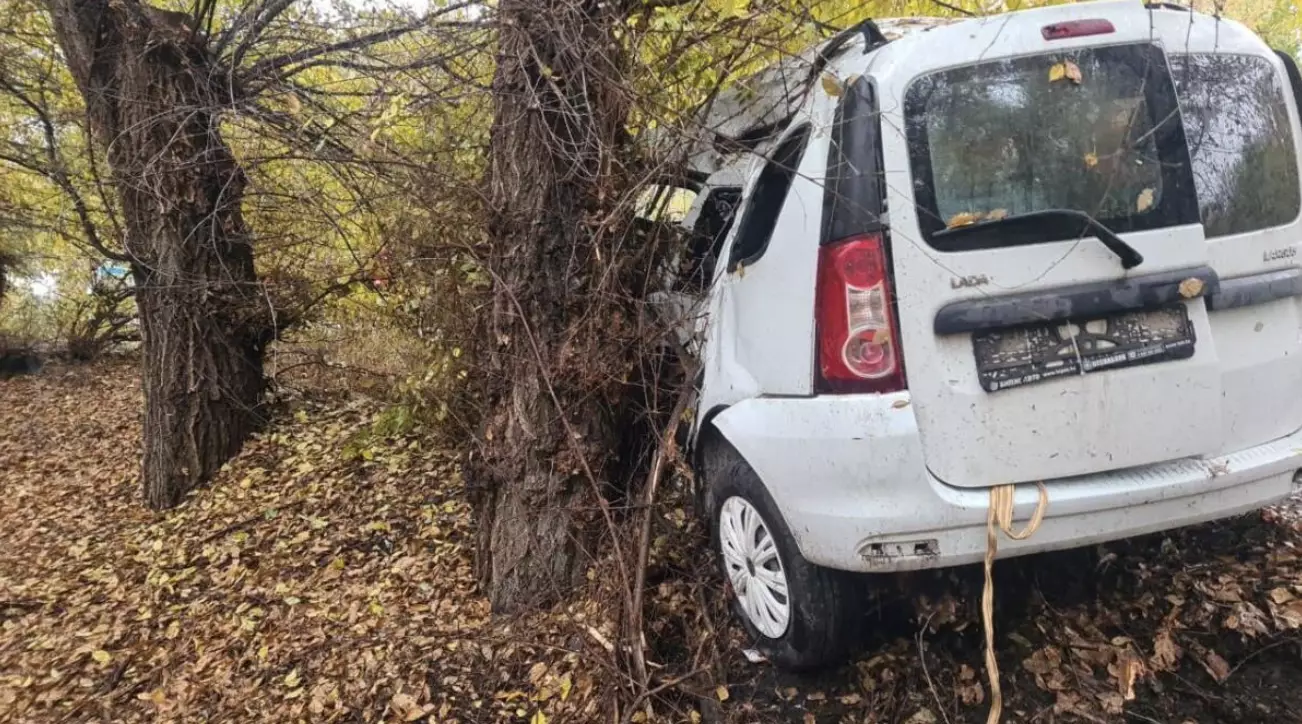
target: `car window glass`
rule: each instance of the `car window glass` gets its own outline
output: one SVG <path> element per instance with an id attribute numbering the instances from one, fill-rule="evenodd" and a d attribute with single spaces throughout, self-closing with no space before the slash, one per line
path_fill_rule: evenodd
<path id="1" fill-rule="evenodd" d="M 1042 211 L 1064 209 L 1085 212 L 1119 233 L 1197 223 L 1196 200 L 1172 80 L 1161 50 L 1150 43 L 1092 48 L 979 63 L 929 74 L 913 82 L 906 96 L 906 121 L 921 228 L 928 240 L 938 229 Z M 1056 228 L 1035 229 L 1026 238 L 1003 232 L 963 237 L 963 245 L 1002 246 L 1060 240 L 1080 234 L 1075 222 Z M 933 241 L 940 248 L 950 242 Z"/>
<path id="2" fill-rule="evenodd" d="M 1195 54 L 1171 57 L 1172 70 L 1177 85 L 1204 226 L 1208 238 L 1244 233 L 1287 224 L 1297 218 L 1302 204 L 1296 149 L 1282 83 L 1272 64 L 1262 57 L 1220 54 Z"/>
<path id="3" fill-rule="evenodd" d="M 772 236 L 774 228 L 802 158 L 809 135 L 808 125 L 794 131 L 783 141 L 765 164 L 750 196 L 729 256 L 729 267 L 734 268 L 738 264 L 750 264 L 762 256 Z"/>

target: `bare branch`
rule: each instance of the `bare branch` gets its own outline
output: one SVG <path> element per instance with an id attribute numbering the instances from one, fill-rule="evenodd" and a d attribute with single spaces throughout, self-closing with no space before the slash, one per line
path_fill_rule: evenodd
<path id="1" fill-rule="evenodd" d="M 976 17 L 978 14 L 965 9 L 951 4 L 942 0 L 932 0 L 933 3 L 945 9 L 970 17 Z"/>
<path id="2" fill-rule="evenodd" d="M 403 36 L 423 26 L 426 22 L 422 21 L 372 33 L 355 38 L 319 46 L 305 48 L 282 55 L 257 61 L 242 76 L 248 81 L 252 81 L 267 73 L 295 63 L 306 61 L 320 56 L 365 48 Z"/>

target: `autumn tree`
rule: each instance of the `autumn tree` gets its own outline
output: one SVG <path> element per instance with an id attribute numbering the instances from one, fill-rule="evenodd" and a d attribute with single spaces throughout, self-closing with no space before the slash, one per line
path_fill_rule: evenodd
<path id="1" fill-rule="evenodd" d="M 488 254 L 485 261 L 494 281 L 492 312 L 481 329 L 486 346 L 485 395 L 488 406 L 481 450 L 471 470 L 479 522 L 479 572 L 496 611 L 513 611 L 554 601 L 579 582 L 595 554 L 613 549 L 621 572 L 629 570 L 619 549 L 615 508 L 628 493 L 638 456 L 634 438 L 648 406 L 640 384 L 659 333 L 647 327 L 642 309 L 664 250 L 663 242 L 638 236 L 633 227 L 634 200 L 649 180 L 681 174 L 684 149 L 713 132 L 700 126 L 697 114 L 734 72 L 754 70 L 821 37 L 820 3 L 786 3 L 558 0 L 505 0 L 498 6 L 492 128 L 486 177 Z M 670 125 L 678 137 L 670 149 L 653 150 L 635 134 Z M 629 592 L 632 578 L 622 572 L 621 588 Z"/>
<path id="2" fill-rule="evenodd" d="M 124 224 L 122 255 L 131 265 L 143 337 L 145 412 L 143 475 L 145 498 L 152 507 L 174 506 L 188 490 L 215 473 L 260 423 L 264 350 L 299 314 L 257 275 L 253 235 L 243 210 L 248 177 L 224 135 L 226 121 L 237 115 L 259 119 L 266 129 L 283 131 L 316 153 L 344 150 L 345 145 L 264 102 L 268 96 L 285 95 L 297 104 L 313 97 L 296 82 L 307 70 L 362 62 L 354 55 L 403 35 L 426 23 L 393 19 L 370 31 L 342 36 L 325 31 L 322 23 L 306 23 L 309 33 L 286 21 L 294 0 L 254 0 L 229 8 L 211 0 L 195 4 L 195 15 L 156 8 L 140 0 L 45 0 L 58 42 L 84 102 L 89 124 L 106 153 Z M 301 132 L 306 125 L 318 131 L 312 136 Z"/>
<path id="3" fill-rule="evenodd" d="M 638 236 L 632 222 L 637 197 L 654 181 L 681 177 L 686 149 L 711 140 L 715 129 L 703 127 L 699 117 L 722 87 L 877 11 L 906 14 L 916 6 L 956 13 L 929 0 L 751 2 L 747 0 L 504 1 L 497 8 L 493 116 L 486 181 L 488 251 L 484 260 L 494 282 L 492 313 L 483 326 L 487 414 L 480 454 L 471 469 L 477 498 L 480 574 L 496 609 L 510 611 L 554 601 L 580 579 L 593 555 L 612 551 L 621 562 L 615 513 L 636 475 L 638 445 L 630 443 L 650 409 L 642 384 L 660 332 L 648 326 L 642 308 L 667 242 Z M 652 136 L 669 141 L 656 148 Z M 632 577 L 619 583 L 628 592 Z"/>
<path id="4" fill-rule="evenodd" d="M 235 90 L 215 62 L 201 29 L 138 1 L 50 0 L 48 7 L 68 65 L 84 98 L 92 127 L 108 152 L 108 159 L 125 218 L 125 252 L 132 265 L 144 339 L 144 386 L 146 398 L 143 475 L 146 500 L 153 507 L 168 507 L 233 455 L 256 425 L 262 385 L 262 353 L 276 333 L 254 270 L 252 241 L 241 211 L 245 177 L 220 133 L 220 114 Z"/>
<path id="5" fill-rule="evenodd" d="M 499 43 L 493 85 L 494 107 L 488 172 L 490 267 L 496 276 L 490 329 L 491 396 L 485 457 L 479 466 L 480 565 L 495 609 L 507 611 L 538 603 L 539 594 L 553 598 L 580 581 L 612 470 L 607 453 L 618 445 L 613 408 L 620 398 L 619 381 L 584 375 L 601 361 L 591 355 L 609 349 L 594 342 L 622 320 L 593 316 L 593 309 L 606 287 L 608 269 L 602 261 L 629 252 L 618 247 L 618 229 L 602 226 L 618 196 L 629 102 L 622 91 L 624 57 L 613 33 L 625 15 L 622 4 L 587 0 L 504 0 L 498 8 Z"/>

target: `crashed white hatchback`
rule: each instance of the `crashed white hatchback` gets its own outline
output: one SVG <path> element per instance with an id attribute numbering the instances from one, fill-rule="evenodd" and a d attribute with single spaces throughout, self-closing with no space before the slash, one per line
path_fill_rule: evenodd
<path id="1" fill-rule="evenodd" d="M 807 668 L 837 659 L 861 616 L 858 573 L 970 564 L 983 558 L 990 487 L 1016 483 L 1016 515 L 1029 516 L 1041 481 L 1048 490 L 1047 517 L 1035 536 L 1002 548 L 1002 556 L 1080 546 L 1242 513 L 1280 500 L 1295 490 L 1302 467 L 1302 237 L 1297 66 L 1239 24 L 1174 8 L 1125 0 L 1068 5 L 954 22 L 864 23 L 761 80 L 763 108 L 724 98 L 713 119 L 722 143 L 697 155 L 697 170 L 707 175 L 686 222 L 697 232 L 690 279 L 665 291 L 672 307 L 698 300 L 703 326 L 687 329 L 703 371 L 691 441 L 716 544 L 740 614 L 760 649 L 781 666 Z"/>

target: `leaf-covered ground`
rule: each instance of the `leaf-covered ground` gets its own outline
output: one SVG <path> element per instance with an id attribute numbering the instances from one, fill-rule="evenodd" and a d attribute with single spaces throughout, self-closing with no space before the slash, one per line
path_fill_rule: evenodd
<path id="1" fill-rule="evenodd" d="M 411 436 L 382 438 L 367 433 L 380 409 L 370 401 L 295 397 L 217 480 L 165 515 L 145 510 L 136 485 L 140 383 L 130 363 L 86 368 L 49 367 L 38 376 L 0 381 L 0 722 L 260 721 L 611 722 L 614 702 L 634 699 L 610 652 L 617 606 L 588 599 L 523 620 L 493 620 L 474 586 L 469 515 L 454 457 Z M 1094 549 L 999 563 L 999 640 L 1008 722 L 1302 722 L 1302 537 L 1292 508 Z M 683 507 L 669 502 L 656 529 L 648 603 L 648 645 L 657 694 L 614 721 L 972 723 L 985 721 L 988 698 L 974 607 L 981 577 L 977 568 L 876 581 L 882 590 L 858 662 L 817 677 L 787 676 L 741 657 L 746 642 L 721 614 L 721 592 Z"/>
<path id="2" fill-rule="evenodd" d="M 592 684 L 570 657 L 514 645 L 509 624 L 485 633 L 487 606 L 474 590 L 462 483 L 447 456 L 406 438 L 369 442 L 363 437 L 377 409 L 365 403 L 295 403 L 214 482 L 175 511 L 160 515 L 143 508 L 137 486 L 139 381 L 129 364 L 93 369 L 51 368 L 39 376 L 0 381 L 0 721 L 176 720 L 228 721 L 529 720 L 542 707 L 575 720 L 590 701 Z"/>

